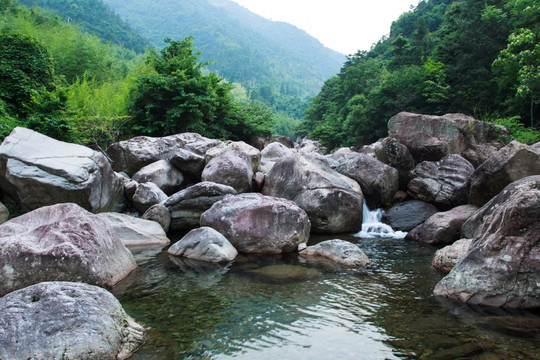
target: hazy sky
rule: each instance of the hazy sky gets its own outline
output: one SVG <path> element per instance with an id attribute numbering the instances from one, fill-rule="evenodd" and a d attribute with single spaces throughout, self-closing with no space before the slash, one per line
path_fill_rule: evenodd
<path id="1" fill-rule="evenodd" d="M 233 0 L 255 13 L 272 20 L 288 22 L 307 32 L 318 39 L 324 45 L 347 55 L 355 53 L 359 50 L 367 50 L 384 35 L 389 33 L 391 23 L 403 13 L 410 10 L 410 5 L 418 5 L 418 0 Z"/>

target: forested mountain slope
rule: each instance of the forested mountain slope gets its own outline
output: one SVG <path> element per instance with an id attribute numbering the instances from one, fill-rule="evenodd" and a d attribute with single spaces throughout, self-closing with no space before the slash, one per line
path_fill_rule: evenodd
<path id="1" fill-rule="evenodd" d="M 321 43 L 303 31 L 289 24 L 271 21 L 254 14 L 230 0 L 162 0 L 158 1 L 134 0 L 105 0 L 113 10 L 156 45 L 162 46 L 165 38 L 179 39 L 190 36 L 194 36 L 194 45 L 202 51 L 201 60 L 214 62 L 209 68 L 230 81 L 241 83 L 248 91 L 251 98 L 263 101 L 278 111 L 284 111 L 302 117 L 302 104 L 308 97 L 316 94 L 326 79 L 336 74 L 346 59 L 343 55 L 324 47 Z"/>
<path id="2" fill-rule="evenodd" d="M 72 22 L 78 24 L 82 29 L 98 36 L 103 39 L 140 53 L 144 52 L 145 48 L 150 46 L 150 42 L 135 31 L 116 14 L 105 4 L 100 0 L 18 0 L 19 3 L 29 7 L 39 6 L 47 10 L 53 11 L 63 18 L 67 22 Z"/>
<path id="3" fill-rule="evenodd" d="M 430 0 L 420 2 L 415 9 L 402 15 L 391 27 L 390 36 L 382 39 L 368 52 L 359 52 L 348 59 L 338 75 L 328 80 L 321 91 L 311 102 L 301 129 L 302 133 L 321 140 L 330 147 L 368 143 L 386 135 L 386 124 L 390 117 L 401 111 L 440 114 L 451 112 L 462 112 L 486 120 L 495 120 L 507 126 L 522 129 L 524 124 L 531 126 L 539 123 L 540 106 L 540 4 L 533 0 Z M 522 141 L 537 141 L 537 135 L 531 137 L 524 133 Z"/>

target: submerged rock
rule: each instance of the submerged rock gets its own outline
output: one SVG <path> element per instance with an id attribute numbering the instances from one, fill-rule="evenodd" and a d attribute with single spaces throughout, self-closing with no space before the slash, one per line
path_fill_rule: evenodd
<path id="1" fill-rule="evenodd" d="M 136 268 L 134 258 L 122 243 L 108 222 L 75 204 L 59 204 L 38 209 L 10 220 L 0 226 L 0 288 L 0 295 L 40 282 L 56 280 L 67 281 L 78 281 L 105 287 L 112 287 Z"/>
<path id="2" fill-rule="evenodd" d="M 0 299 L 0 359 L 125 359 L 132 355 L 145 341 L 145 329 L 126 314 L 118 300 L 109 292 L 101 288 L 83 283 L 61 282 L 44 282 L 10 293 Z"/>
<path id="3" fill-rule="evenodd" d="M 315 245 L 308 247 L 300 252 L 299 254 L 306 257 L 317 256 L 328 258 L 337 263 L 346 267 L 357 268 L 363 268 L 370 264 L 369 257 L 356 245 L 344 240 L 335 239 L 321 242 Z"/>
<path id="4" fill-rule="evenodd" d="M 466 256 L 457 264 L 449 274 L 438 283 L 434 290 L 434 294 L 460 300 L 464 302 L 499 307 L 522 308 L 540 308 L 540 246 L 540 176 L 531 176 L 511 184 L 487 204 L 492 210 L 489 215 L 486 215 L 478 236 L 473 241 Z"/>
<path id="5" fill-rule="evenodd" d="M 267 175 L 262 194 L 292 200 L 307 213 L 312 224 L 312 231 L 320 233 L 333 233 L 356 232 L 361 230 L 363 198 L 361 189 L 357 182 L 331 169 L 327 161 L 321 155 L 313 154 L 301 154 L 297 156 L 284 158 L 278 161 Z"/>
<path id="6" fill-rule="evenodd" d="M 122 177 L 114 173 L 108 160 L 104 155 L 84 146 L 62 142 L 28 129 L 16 127 L 0 146 L 0 187 L 27 210 L 31 210 L 44 206 L 62 203 L 76 203 L 91 212 L 120 211 L 125 207 L 124 189 Z"/>
<path id="7" fill-rule="evenodd" d="M 280 283 L 304 281 L 316 278 L 322 276 L 322 273 L 318 270 L 311 268 L 298 265 L 281 264 L 279 265 L 272 265 L 261 267 L 262 268 L 247 271 L 248 274 L 252 274 L 266 282 L 276 283 Z"/>
<path id="8" fill-rule="evenodd" d="M 262 253 L 271 254 L 291 252 L 296 251 L 299 245 L 307 243 L 310 232 L 310 222 L 306 213 L 292 201 L 253 193 L 228 197 L 216 203 L 207 211 L 203 213 L 200 220 L 201 226 L 207 226 L 213 228 L 225 236 L 240 253 Z"/>
<path id="9" fill-rule="evenodd" d="M 175 256 L 184 257 L 212 262 L 217 262 L 230 261 L 234 260 L 238 253 L 236 249 L 232 245 L 222 234 L 209 227 L 202 227 L 191 231 L 180 240 L 174 244 L 168 249 L 168 253 Z"/>

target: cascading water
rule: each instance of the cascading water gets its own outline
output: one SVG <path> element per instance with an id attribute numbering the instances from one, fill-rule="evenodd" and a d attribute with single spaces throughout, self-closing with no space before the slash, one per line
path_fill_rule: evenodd
<path id="1" fill-rule="evenodd" d="M 367 206 L 364 200 L 363 207 L 363 211 L 362 230 L 354 236 L 365 238 L 388 238 L 401 239 L 405 237 L 407 233 L 400 231 L 394 231 L 389 225 L 382 223 L 381 219 L 383 214 L 383 210 L 381 209 L 370 210 Z"/>

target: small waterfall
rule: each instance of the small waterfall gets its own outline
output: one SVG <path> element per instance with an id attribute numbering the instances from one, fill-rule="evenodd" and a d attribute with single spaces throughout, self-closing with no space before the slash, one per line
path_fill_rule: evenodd
<path id="1" fill-rule="evenodd" d="M 383 213 L 382 209 L 369 210 L 367 206 L 365 200 L 363 204 L 363 209 L 362 230 L 354 235 L 354 236 L 365 238 L 388 238 L 401 239 L 405 237 L 407 233 L 400 231 L 395 231 L 388 225 L 381 222 L 381 220 Z"/>

